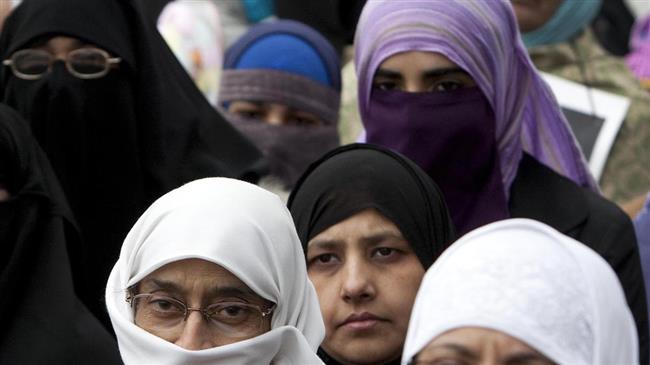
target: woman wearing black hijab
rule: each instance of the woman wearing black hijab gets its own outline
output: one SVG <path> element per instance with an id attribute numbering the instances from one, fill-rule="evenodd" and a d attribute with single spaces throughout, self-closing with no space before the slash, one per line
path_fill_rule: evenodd
<path id="1" fill-rule="evenodd" d="M 8 107 L 0 104 L 0 183 L 8 195 L 0 204 L 0 298 L 0 359 L 0 364 L 43 364 L 47 363 L 76 364 L 121 364 L 116 342 L 99 322 L 80 301 L 75 293 L 69 251 L 76 254 L 84 250 L 69 208 L 50 165 L 41 149 L 31 135 L 27 123 Z"/>
<path id="2" fill-rule="evenodd" d="M 354 363 L 359 364 L 399 364 L 411 307 L 424 272 L 452 241 L 454 234 L 447 207 L 439 190 L 426 173 L 408 159 L 394 152 L 372 145 L 354 144 L 335 149 L 310 166 L 295 186 L 288 203 L 307 259 L 308 273 L 317 291 L 326 328 L 326 337 L 318 353 L 326 364 Z"/>
<path id="3" fill-rule="evenodd" d="M 221 176 L 252 179 L 261 163 L 259 151 L 235 130 L 207 103 L 136 2 L 125 0 L 25 0 L 7 20 L 1 34 L 0 47 L 5 65 L 0 72 L 0 99 L 14 108 L 31 123 L 33 132 L 52 164 L 79 224 L 84 239 L 89 245 L 85 261 L 91 269 L 85 273 L 89 288 L 79 293 L 93 311 L 108 324 L 101 298 L 110 268 L 115 261 L 123 238 L 136 219 L 153 200 L 170 190 L 188 181 L 207 176 Z M 40 69 L 33 64 L 46 65 Z"/>

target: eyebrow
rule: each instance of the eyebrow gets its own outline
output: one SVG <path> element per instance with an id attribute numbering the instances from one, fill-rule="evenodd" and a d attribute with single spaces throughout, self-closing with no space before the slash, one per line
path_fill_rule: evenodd
<path id="1" fill-rule="evenodd" d="M 399 233 L 391 231 L 385 231 L 383 232 L 375 233 L 368 236 L 362 237 L 361 241 L 366 245 L 370 246 L 374 246 L 378 245 L 388 239 L 397 239 L 403 241 L 407 240 Z"/>
<path id="2" fill-rule="evenodd" d="M 450 343 L 445 343 L 438 345 L 434 346 L 434 348 L 443 348 L 451 351 L 463 357 L 470 359 L 475 360 L 479 358 L 478 354 L 465 347 L 461 345 Z"/>
<path id="3" fill-rule="evenodd" d="M 510 364 L 514 365 L 530 363 L 534 360 L 540 361 L 544 361 L 550 364 L 555 364 L 545 357 L 541 355 L 533 353 L 519 353 L 508 356 L 505 362 L 506 364 Z"/>
<path id="4" fill-rule="evenodd" d="M 431 78 L 445 76 L 445 75 L 461 73 L 462 74 L 468 75 L 470 74 L 466 71 L 458 67 L 451 67 L 447 68 L 433 69 L 425 71 L 422 74 L 424 78 Z"/>
<path id="5" fill-rule="evenodd" d="M 387 69 L 386 69 L 381 68 L 376 71 L 375 76 L 376 77 L 380 77 L 396 79 L 400 79 L 404 76 L 398 71 Z"/>
<path id="6" fill-rule="evenodd" d="M 246 287 L 230 285 L 226 286 L 214 287 L 209 292 L 209 296 L 236 296 L 245 297 L 248 299 L 254 299 L 257 295 L 252 290 Z M 154 290 L 163 290 L 178 294 L 184 294 L 185 290 L 177 284 L 171 281 L 153 278 L 149 279 L 155 288 Z"/>

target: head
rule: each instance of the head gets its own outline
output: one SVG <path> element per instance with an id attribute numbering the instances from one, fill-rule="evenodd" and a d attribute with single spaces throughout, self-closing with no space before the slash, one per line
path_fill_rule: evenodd
<path id="1" fill-rule="evenodd" d="M 134 314 L 134 323 L 148 332 L 188 350 L 199 350 L 226 345 L 261 335 L 271 329 L 271 321 L 274 304 L 255 293 L 237 277 L 220 265 L 201 259 L 184 259 L 167 264 L 148 275 L 130 289 L 129 294 Z"/>
<path id="2" fill-rule="evenodd" d="M 582 1 L 578 0 L 511 0 L 524 43 L 528 48 L 565 42 L 574 37 L 590 24 L 597 15 L 603 0 Z"/>
<path id="3" fill-rule="evenodd" d="M 425 173 L 414 164 L 402 156 L 381 148 L 367 145 L 351 145 L 334 150 L 312 165 L 299 182 L 290 197 L 289 204 L 305 252 L 309 276 L 316 288 L 326 328 L 326 337 L 321 346 L 328 355 L 345 364 L 377 364 L 399 359 L 408 322 L 404 315 L 410 311 L 421 279 L 425 270 L 452 239 L 453 232 L 445 204 L 438 190 Z"/>
<path id="4" fill-rule="evenodd" d="M 638 363 L 638 341 L 633 319 L 617 276 L 603 258 L 584 245 L 539 222 L 525 219 L 513 219 L 490 224 L 467 234 L 451 246 L 426 273 L 418 293 L 411 317 L 403 358 L 403 365 L 413 359 L 415 364 L 429 364 L 440 358 L 455 359 L 463 363 L 500 364 L 524 363 L 529 364 L 609 364 Z"/>
<path id="5" fill-rule="evenodd" d="M 520 31 L 524 33 L 535 31 L 545 25 L 553 16 L 565 0 L 511 0 L 514 11 L 516 16 Z M 570 2 L 574 0 L 567 0 Z"/>
<path id="6" fill-rule="evenodd" d="M 595 186 L 571 131 L 551 91 L 538 74 L 521 40 L 510 1 L 413 1 L 373 1 L 366 3 L 358 25 L 355 40 L 355 64 L 358 76 L 359 108 L 369 142 L 382 144 L 384 139 L 390 142 L 392 147 L 420 163 L 414 155 L 406 152 L 406 147 L 426 150 L 431 145 L 430 140 L 421 136 L 427 132 L 424 128 L 434 128 L 439 119 L 460 118 L 471 110 L 475 120 L 474 130 L 493 139 L 505 198 L 517 172 L 518 163 L 524 150 L 542 162 L 582 185 Z M 441 103 L 449 113 L 436 110 Z M 475 99 L 480 96 L 484 98 L 478 106 Z M 493 129 L 493 134 L 487 135 L 487 129 Z M 374 142 L 373 135 L 380 137 Z"/>
<path id="7" fill-rule="evenodd" d="M 452 364 L 479 365 L 510 365 L 514 364 L 537 365 L 554 365 L 555 363 L 525 343 L 503 332 L 479 327 L 464 327 L 458 329 L 454 329 L 442 334 L 434 339 L 418 353 L 410 364 L 415 365 L 425 365 L 436 364 L 446 360 Z"/>
<path id="8" fill-rule="evenodd" d="M 340 61 L 337 52 L 322 35 L 304 24 L 287 20 L 261 24 L 251 28 L 238 42 L 231 46 L 226 55 L 220 90 L 220 102 L 227 112 L 229 119 L 240 132 L 249 137 L 268 159 L 271 175 L 280 179 L 286 190 L 291 189 L 300 175 L 312 161 L 339 144 L 337 130 L 341 88 Z"/>
<path id="9" fill-rule="evenodd" d="M 207 356 L 211 359 L 268 359 L 270 363 L 277 356 L 313 356 L 324 332 L 315 291 L 309 280 L 289 213 L 277 197 L 253 185 L 236 180 L 221 178 L 211 178 L 192 182 L 167 194 L 155 202 L 141 217 L 126 238 L 120 257 L 113 270 L 106 291 L 109 311 L 125 362 L 161 361 L 169 356 L 182 356 L 188 362 L 196 356 Z M 268 345 L 278 350 L 260 353 Z M 190 350 L 198 354 L 184 352 L 180 349 Z"/>

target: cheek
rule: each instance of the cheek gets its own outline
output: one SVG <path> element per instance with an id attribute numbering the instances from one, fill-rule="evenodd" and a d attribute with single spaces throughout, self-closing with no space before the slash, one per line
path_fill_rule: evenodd
<path id="1" fill-rule="evenodd" d="M 336 277 L 326 277 L 316 274 L 309 274 L 309 277 L 315 287 L 319 301 L 321 312 L 327 331 L 333 326 L 333 319 L 335 315 L 337 306 L 337 301 L 339 297 L 337 287 L 338 289 L 338 283 Z"/>
<path id="2" fill-rule="evenodd" d="M 395 266 L 385 271 L 385 274 L 380 276 L 378 286 L 382 288 L 382 299 L 387 305 L 387 309 L 393 313 L 393 317 L 398 323 L 400 327 L 407 327 L 412 307 L 418 290 L 425 272 L 420 262 L 414 257 L 414 259 Z"/>

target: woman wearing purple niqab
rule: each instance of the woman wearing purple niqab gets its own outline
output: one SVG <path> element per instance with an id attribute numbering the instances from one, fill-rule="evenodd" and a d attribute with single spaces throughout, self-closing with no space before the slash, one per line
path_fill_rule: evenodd
<path id="1" fill-rule="evenodd" d="M 359 107 L 368 142 L 392 148 L 412 159 L 436 181 L 443 192 L 459 235 L 491 222 L 514 217 L 524 217 L 541 221 L 589 246 L 604 257 L 619 275 L 637 322 L 643 359 L 647 349 L 647 313 L 638 250 L 631 222 L 614 204 L 601 197 L 583 156 L 555 98 L 534 67 L 521 40 L 511 3 L 505 0 L 475 1 L 436 1 L 418 0 L 388 1 L 370 0 L 365 6 L 358 25 L 355 41 L 355 64 L 358 76 Z"/>

